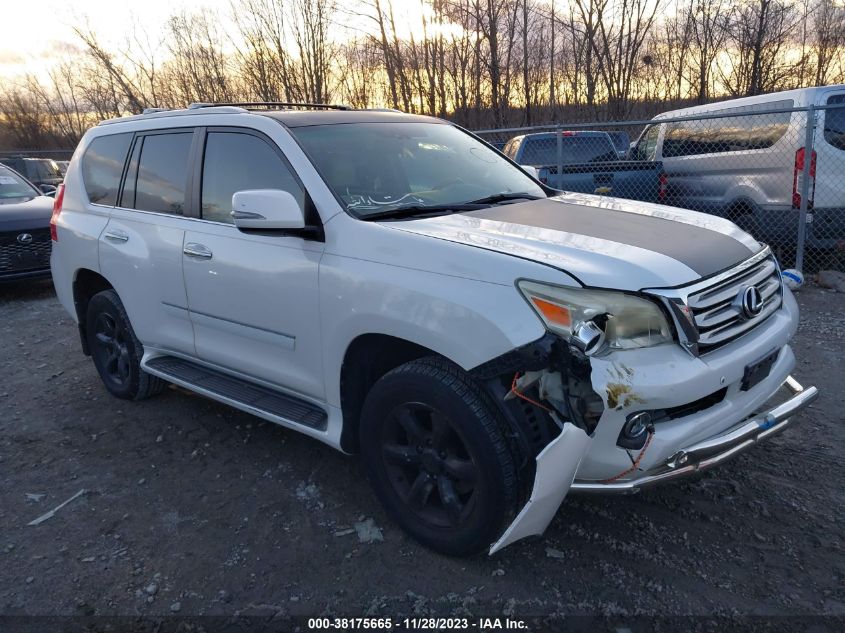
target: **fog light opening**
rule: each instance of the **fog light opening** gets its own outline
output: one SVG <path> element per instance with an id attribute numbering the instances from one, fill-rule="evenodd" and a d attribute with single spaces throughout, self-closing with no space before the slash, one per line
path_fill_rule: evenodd
<path id="1" fill-rule="evenodd" d="M 651 413 L 647 411 L 631 413 L 626 419 L 626 421 L 621 430 L 617 441 L 617 445 L 623 448 L 636 450 L 642 448 L 645 443 L 649 430 L 653 428 L 652 417 Z"/>

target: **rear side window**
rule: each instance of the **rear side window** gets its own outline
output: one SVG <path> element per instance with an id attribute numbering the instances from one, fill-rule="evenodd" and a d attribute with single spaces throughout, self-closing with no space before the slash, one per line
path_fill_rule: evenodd
<path id="1" fill-rule="evenodd" d="M 235 132 L 210 132 L 207 136 L 203 167 L 201 209 L 203 219 L 220 222 L 232 223 L 232 195 L 239 191 L 255 189 L 278 189 L 290 192 L 304 209 L 304 191 L 296 179 L 290 167 L 267 142 L 254 135 Z"/>
<path id="2" fill-rule="evenodd" d="M 824 138 L 833 147 L 840 150 L 845 150 L 845 95 L 835 95 L 827 99 L 827 106 L 839 106 L 825 110 L 824 117 Z"/>
<path id="3" fill-rule="evenodd" d="M 100 137 L 93 140 L 87 149 L 82 159 L 82 178 L 89 202 L 109 206 L 115 206 L 117 199 L 120 181 L 132 135 L 127 133 Z"/>
<path id="4" fill-rule="evenodd" d="M 782 138 L 788 129 L 792 112 L 779 112 L 764 114 L 753 114 L 760 111 L 779 110 L 794 108 L 794 103 L 791 99 L 719 110 L 718 114 L 737 114 L 742 116 L 728 116 L 720 118 L 685 121 L 667 124 L 663 142 L 662 154 L 663 158 L 766 149 L 771 147 Z"/>
<path id="5" fill-rule="evenodd" d="M 178 215 L 184 215 L 186 207 L 187 181 L 189 158 L 193 136 L 193 130 L 183 132 L 147 135 L 138 139 L 129 171 L 122 201 L 123 206 L 136 209 Z"/>

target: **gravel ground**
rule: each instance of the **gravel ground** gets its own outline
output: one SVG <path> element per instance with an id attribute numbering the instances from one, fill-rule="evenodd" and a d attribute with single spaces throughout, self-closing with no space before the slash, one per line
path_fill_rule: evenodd
<path id="1" fill-rule="evenodd" d="M 543 538 L 520 542 L 495 556 L 461 560 L 440 557 L 418 546 L 387 519 L 368 488 L 358 462 L 300 435 L 175 388 L 141 404 L 119 401 L 107 395 L 89 359 L 81 354 L 76 328 L 57 302 L 49 282 L 0 288 L 0 614 L 195 615 L 363 615 L 446 614 L 739 615 L 845 615 L 845 557 L 842 550 L 843 482 L 840 449 L 845 439 L 845 295 L 808 287 L 798 294 L 804 317 L 796 342 L 798 380 L 821 388 L 822 396 L 786 433 L 693 480 L 669 485 L 630 497 L 573 497 L 566 501 Z M 36 527 L 27 524 L 81 490 L 86 491 Z"/>

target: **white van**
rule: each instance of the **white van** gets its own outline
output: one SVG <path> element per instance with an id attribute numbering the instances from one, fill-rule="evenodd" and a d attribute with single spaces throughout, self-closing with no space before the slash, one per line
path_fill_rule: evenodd
<path id="1" fill-rule="evenodd" d="M 654 120 L 667 122 L 648 126 L 635 144 L 631 157 L 635 159 L 662 161 L 667 179 L 666 202 L 671 205 L 707 212 L 731 219 L 749 232 L 771 244 L 788 247 L 796 244 L 806 129 L 807 111 L 783 112 L 794 108 L 818 107 L 811 165 L 807 246 L 830 249 L 845 237 L 845 106 L 845 84 L 787 91 L 708 104 L 659 114 Z"/>

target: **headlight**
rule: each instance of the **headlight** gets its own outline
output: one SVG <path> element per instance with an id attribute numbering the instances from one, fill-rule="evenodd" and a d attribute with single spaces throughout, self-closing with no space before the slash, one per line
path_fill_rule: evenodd
<path id="1" fill-rule="evenodd" d="M 517 286 L 544 322 L 547 328 L 570 341 L 577 326 L 592 320 L 604 329 L 607 344 L 613 349 L 630 349 L 655 346 L 673 341 L 672 330 L 663 312 L 657 304 L 644 298 L 618 292 L 559 287 L 530 281 L 520 281 Z"/>

